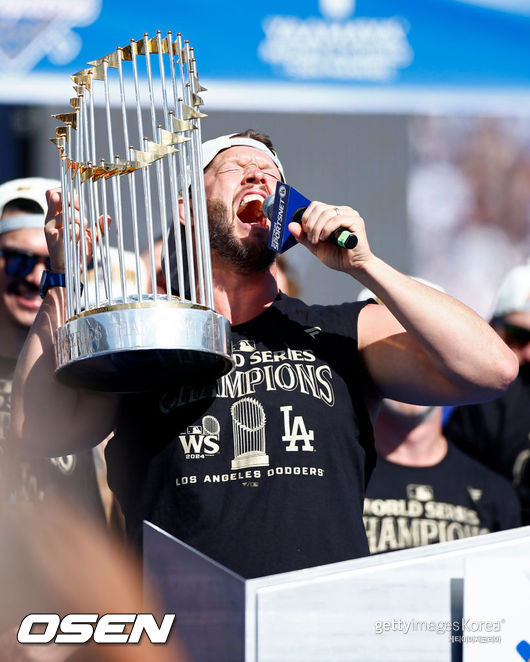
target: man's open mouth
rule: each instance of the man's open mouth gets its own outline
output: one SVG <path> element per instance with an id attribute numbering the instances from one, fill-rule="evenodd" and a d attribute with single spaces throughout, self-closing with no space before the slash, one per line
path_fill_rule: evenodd
<path id="1" fill-rule="evenodd" d="M 24 280 L 15 280 L 7 287 L 8 293 L 9 293 L 14 295 L 20 299 L 30 302 L 38 301 L 40 306 L 41 301 L 39 293 L 39 288 L 34 284 L 25 282 Z"/>
<path id="2" fill-rule="evenodd" d="M 264 213 L 262 208 L 263 196 L 255 193 L 251 193 L 242 197 L 237 213 L 239 220 L 248 224 L 256 224 L 268 228 L 268 220 Z"/>

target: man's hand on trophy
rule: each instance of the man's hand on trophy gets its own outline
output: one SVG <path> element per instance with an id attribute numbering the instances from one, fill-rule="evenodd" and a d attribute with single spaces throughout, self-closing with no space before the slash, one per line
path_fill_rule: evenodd
<path id="1" fill-rule="evenodd" d="M 45 223 L 45 233 L 50 259 L 50 264 L 52 271 L 63 274 L 65 270 L 64 251 L 64 228 L 63 205 L 61 189 L 57 188 L 46 191 L 48 207 Z M 83 242 L 80 232 L 81 228 L 81 219 L 77 195 L 75 195 L 73 203 L 74 213 L 70 215 L 70 224 L 73 217 L 73 227 L 75 231 L 75 243 Z M 82 224 L 84 231 L 84 239 L 87 261 L 90 261 L 92 254 L 92 231 L 85 217 Z M 110 223 L 110 218 L 102 215 L 98 220 L 99 230 L 98 234 L 104 235 L 106 226 Z"/>

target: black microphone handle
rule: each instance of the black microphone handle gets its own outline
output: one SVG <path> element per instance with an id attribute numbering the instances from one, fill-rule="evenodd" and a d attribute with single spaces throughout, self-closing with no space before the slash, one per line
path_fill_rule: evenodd
<path id="1" fill-rule="evenodd" d="M 328 241 L 339 247 L 349 249 L 355 248 L 358 242 L 358 239 L 356 235 L 344 227 L 339 227 L 331 233 L 327 240 Z M 290 222 L 295 222 L 301 225 L 302 216 L 308 206 L 298 208 L 293 214 Z"/>

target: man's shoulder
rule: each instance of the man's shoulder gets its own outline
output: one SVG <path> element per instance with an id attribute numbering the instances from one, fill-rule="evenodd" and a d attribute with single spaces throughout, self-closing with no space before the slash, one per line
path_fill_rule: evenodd
<path id="1" fill-rule="evenodd" d="M 339 330 L 344 326 L 349 330 L 356 327 L 357 322 L 357 318 L 361 309 L 365 306 L 366 302 L 347 302 L 336 304 L 309 304 L 297 298 L 280 293 L 274 304 L 276 310 L 303 324 L 315 324 L 322 323 L 329 331 Z"/>

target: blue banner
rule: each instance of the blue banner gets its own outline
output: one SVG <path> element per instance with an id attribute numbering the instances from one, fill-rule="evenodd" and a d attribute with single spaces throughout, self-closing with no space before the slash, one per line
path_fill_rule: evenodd
<path id="1" fill-rule="evenodd" d="M 530 86 L 530 17 L 482 7 L 455 0 L 298 0 L 285 1 L 271 0 L 264 6 L 253 3 L 230 6 L 217 0 L 203 0 L 193 3 L 160 2 L 148 4 L 135 0 L 124 3 L 107 0 L 47 0 L 21 0 L 9 3 L 4 0 L 0 5 L 0 73 L 22 77 L 44 75 L 66 76 L 84 68 L 87 62 L 111 52 L 146 33 L 153 36 L 157 30 L 180 32 L 195 48 L 201 79 L 262 83 L 323 83 L 375 88 L 396 87 L 443 86 L 524 88 Z"/>

